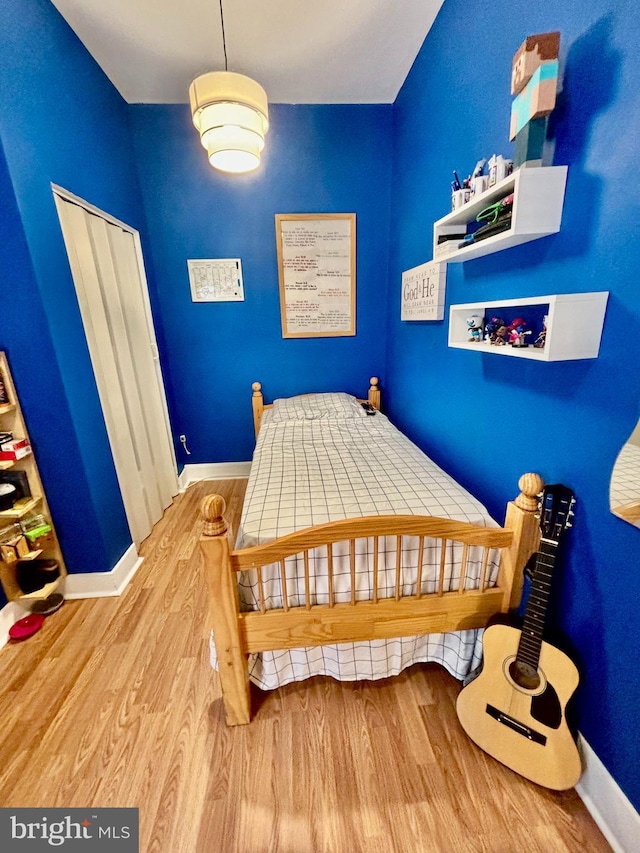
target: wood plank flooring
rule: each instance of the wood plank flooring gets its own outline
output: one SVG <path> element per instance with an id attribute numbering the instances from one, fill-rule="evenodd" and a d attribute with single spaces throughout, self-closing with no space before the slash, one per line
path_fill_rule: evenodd
<path id="1" fill-rule="evenodd" d="M 243 479 L 197 483 L 176 499 L 140 550 L 146 561 L 121 597 L 67 601 L 30 640 L 6 646 L 0 653 L 0 806 L 139 807 L 142 853 L 477 853 L 598 853 L 611 850 L 575 792 L 553 793 L 533 785 L 492 760 L 470 742 L 457 721 L 454 702 L 461 685 L 438 666 L 416 666 L 391 680 L 352 684 L 319 677 L 269 693 L 253 692 L 254 720 L 248 727 L 226 728 L 217 679 L 208 662 L 207 600 L 198 543 L 200 525 L 197 509 L 204 494 L 217 491 L 226 497 L 230 522 L 237 521 L 245 488 Z"/>

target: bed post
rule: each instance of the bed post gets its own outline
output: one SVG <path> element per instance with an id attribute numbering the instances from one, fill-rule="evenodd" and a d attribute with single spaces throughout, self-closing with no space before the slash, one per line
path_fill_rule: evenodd
<path id="1" fill-rule="evenodd" d="M 370 377 L 370 387 L 368 393 L 368 401 L 372 406 L 378 410 L 380 410 L 380 390 L 378 384 L 380 380 L 376 377 Z"/>
<path id="2" fill-rule="evenodd" d="M 252 401 L 254 423 L 255 437 L 257 439 L 260 428 L 261 418 L 263 413 L 264 403 L 263 396 L 261 390 L 261 383 L 255 381 L 252 385 L 253 392 Z"/>
<path id="3" fill-rule="evenodd" d="M 538 474 L 532 473 L 525 473 L 520 478 L 518 484 L 521 493 L 512 501 L 507 504 L 505 527 L 512 530 L 514 535 L 510 552 L 514 575 L 511 590 L 509 607 L 514 608 L 518 607 L 521 598 L 523 582 L 523 571 L 531 555 L 537 551 L 540 537 L 538 496 L 544 487 L 544 482 Z"/>
<path id="4" fill-rule="evenodd" d="M 204 566 L 209 592 L 209 620 L 213 630 L 227 726 L 246 724 L 250 723 L 250 698 L 247 655 L 243 652 L 238 625 L 239 604 L 236 572 L 231 568 L 228 526 L 222 515 L 227 507 L 221 495 L 213 494 L 204 498 L 201 505 L 201 512 L 204 519 L 204 525 L 200 543 L 204 558 Z"/>

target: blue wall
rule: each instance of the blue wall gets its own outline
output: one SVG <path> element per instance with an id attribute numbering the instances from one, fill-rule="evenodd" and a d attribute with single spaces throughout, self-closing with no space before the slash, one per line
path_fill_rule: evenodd
<path id="1" fill-rule="evenodd" d="M 0 5 L 1 56 L 0 69 L 0 133 L 12 188 L 13 206 L 20 213 L 21 229 L 14 225 L 3 250 L 12 271 L 3 280 L 3 307 L 0 316 L 0 346 L 7 348 L 32 437 L 43 450 L 37 460 L 70 572 L 109 571 L 132 542 L 116 477 L 50 183 L 55 182 L 141 230 L 144 220 L 130 139 L 127 106 L 48 0 L 5 0 Z M 4 307 L 18 281 L 28 282 L 29 290 L 20 293 L 21 314 Z"/>
<path id="2" fill-rule="evenodd" d="M 67 506 L 91 507 L 89 486 L 76 442 L 74 429 L 56 361 L 46 316 L 42 307 L 21 221 L 2 149 L 0 148 L 0 276 L 3 294 L 0 312 L 0 348 L 6 352 L 42 477 L 55 521 L 63 518 Z M 82 528 L 76 523 L 61 526 L 58 531 L 62 549 L 67 556 L 70 571 L 86 571 L 86 562 L 83 558 L 87 545 Z M 99 555 L 101 544 L 98 534 L 95 544 Z"/>
<path id="3" fill-rule="evenodd" d="M 609 479 L 615 456 L 638 420 L 640 393 L 640 340 L 634 332 L 640 322 L 638 221 L 640 205 L 631 185 L 640 154 L 637 97 L 640 76 L 635 3 L 586 0 L 582 3 L 499 0 L 489 8 L 476 0 L 447 0 L 395 104 L 395 125 L 386 402 L 395 421 L 486 504 L 499 519 L 522 471 L 538 471 L 549 482 L 564 482 L 578 497 L 575 528 L 567 533 L 551 624 L 562 629 L 584 673 L 577 703 L 579 728 L 636 807 L 640 806 L 640 776 L 632 756 L 640 756 L 640 733 L 637 726 L 640 687 L 634 664 L 640 656 L 638 551 L 640 532 L 609 514 Z M 466 176 L 479 158 L 514 150 L 508 140 L 511 59 L 526 35 L 560 29 L 564 88 L 551 122 L 556 164 L 570 165 L 561 233 L 527 245 L 447 268 L 447 305 L 570 292 L 607 290 L 611 293 L 598 360 L 543 364 L 447 348 L 447 323 L 401 323 L 400 318 L 400 272 L 431 258 L 432 223 L 450 209 L 449 185 L 453 169 Z"/>
<path id="4" fill-rule="evenodd" d="M 391 157 L 391 106 L 270 106 L 270 130 L 260 171 L 242 176 L 217 173 L 209 165 L 186 106 L 132 106 L 132 122 L 164 328 L 175 393 L 174 423 L 177 433 L 187 435 L 191 457 L 179 451 L 179 461 L 192 463 L 250 460 L 254 444 L 250 403 L 251 383 L 259 379 L 267 397 L 303 391 L 344 389 L 365 395 L 370 375 L 383 376 L 384 367 L 390 183 Z M 356 213 L 357 249 L 357 334 L 353 338 L 282 339 L 275 233 L 275 213 Z M 186 259 L 241 257 L 246 301 L 240 303 L 192 303 L 187 272 Z"/>

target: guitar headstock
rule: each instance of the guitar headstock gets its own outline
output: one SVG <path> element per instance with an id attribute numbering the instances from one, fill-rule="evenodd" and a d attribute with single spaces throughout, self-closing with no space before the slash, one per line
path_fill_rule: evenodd
<path id="1" fill-rule="evenodd" d="M 570 489 L 560 484 L 546 486 L 541 494 L 540 503 L 540 528 L 542 537 L 557 543 L 564 531 L 572 526 L 571 520 L 574 515 L 573 508 L 576 502 L 574 495 Z"/>

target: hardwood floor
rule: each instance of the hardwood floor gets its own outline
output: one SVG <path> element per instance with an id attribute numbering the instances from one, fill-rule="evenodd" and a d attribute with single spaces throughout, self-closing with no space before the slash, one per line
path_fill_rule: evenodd
<path id="1" fill-rule="evenodd" d="M 240 512 L 245 484 L 244 480 L 198 482 L 177 499 L 140 550 L 146 561 L 121 597 L 70 601 L 46 620 L 43 629 L 27 641 L 6 646 L 0 654 L 1 711 L 0 744 L 0 806 L 139 807 L 142 853 L 446 853 L 597 853 L 611 850 L 575 792 L 553 793 L 529 783 L 482 753 L 463 733 L 454 711 L 460 684 L 438 666 L 415 666 L 392 680 L 344 684 L 320 677 L 269 693 L 254 692 L 254 722 L 232 730 L 225 726 L 216 673 L 209 667 L 206 592 L 198 546 L 199 526 L 197 508 L 203 495 L 216 490 L 226 497 L 232 522 Z"/>

